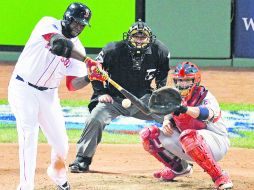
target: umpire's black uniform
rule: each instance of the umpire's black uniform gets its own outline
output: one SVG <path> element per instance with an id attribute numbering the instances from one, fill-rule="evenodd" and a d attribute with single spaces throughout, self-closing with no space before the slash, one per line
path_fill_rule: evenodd
<path id="1" fill-rule="evenodd" d="M 124 88 L 139 98 L 141 98 L 146 104 L 148 101 L 152 90 L 151 85 L 152 80 L 155 79 L 157 88 L 161 87 L 166 85 L 169 68 L 169 52 L 166 46 L 158 40 L 155 40 L 146 51 L 140 69 L 134 68 L 132 58 L 127 44 L 125 40 L 108 44 L 100 53 L 96 59 L 101 62 L 103 67 L 108 73 L 110 77 Z M 122 107 L 121 103 L 124 98 L 122 94 L 109 83 L 104 87 L 102 82 L 98 81 L 92 81 L 94 92 L 89 108 L 91 115 L 85 120 L 85 127 L 80 139 L 77 144 L 77 156 L 76 161 L 81 162 L 85 162 L 81 168 L 81 172 L 89 168 L 85 164 L 90 165 L 93 156 L 96 150 L 97 145 L 100 144 L 103 128 L 119 115 L 130 116 L 146 120 L 152 120 L 152 118 L 145 115 L 134 106 L 132 106 L 126 109 Z M 114 103 L 97 103 L 97 97 L 104 94 L 109 94 L 114 99 Z M 72 171 L 72 167 L 71 172 L 78 172 L 80 171 Z"/>

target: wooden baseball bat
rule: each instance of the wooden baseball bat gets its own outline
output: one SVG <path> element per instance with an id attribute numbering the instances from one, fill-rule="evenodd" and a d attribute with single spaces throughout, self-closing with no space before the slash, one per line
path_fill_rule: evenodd
<path id="1" fill-rule="evenodd" d="M 141 100 L 131 93 L 129 92 L 118 84 L 118 83 L 113 80 L 107 75 L 106 77 L 107 81 L 119 91 L 127 98 L 141 111 L 145 114 L 152 117 L 154 119 L 158 121 L 162 121 L 163 117 L 160 117 L 159 115 L 152 113 L 149 109 Z M 80 52 L 74 49 L 73 50 L 71 54 L 71 58 L 76 59 L 80 61 L 85 62 L 86 59 L 90 59 L 90 58 L 84 55 Z"/>

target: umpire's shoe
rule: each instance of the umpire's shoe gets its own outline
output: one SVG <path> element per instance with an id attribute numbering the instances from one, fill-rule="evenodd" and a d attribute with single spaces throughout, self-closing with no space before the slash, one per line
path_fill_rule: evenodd
<path id="1" fill-rule="evenodd" d="M 68 182 L 64 183 L 63 185 L 59 185 L 57 186 L 57 190 L 71 190 L 70 186 Z"/>
<path id="2" fill-rule="evenodd" d="M 91 158 L 86 157 L 86 158 L 81 157 L 77 156 L 75 161 L 71 164 L 69 165 L 71 173 L 84 173 L 89 171 L 89 166 L 91 162 Z"/>

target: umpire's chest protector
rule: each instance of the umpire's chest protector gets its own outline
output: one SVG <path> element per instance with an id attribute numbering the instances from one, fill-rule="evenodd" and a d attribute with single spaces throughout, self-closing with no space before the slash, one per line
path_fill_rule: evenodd
<path id="1" fill-rule="evenodd" d="M 116 81 L 127 90 L 139 97 L 143 96 L 146 92 L 146 91 L 150 89 L 151 82 L 155 77 L 155 76 L 157 69 L 157 65 L 158 59 L 155 54 L 149 53 L 145 54 L 144 60 L 143 61 L 141 65 L 141 69 L 139 70 L 134 70 L 133 68 L 133 64 L 131 56 L 127 48 L 121 48 L 120 52 L 119 50 L 115 55 L 113 55 L 111 63 L 109 65 L 108 71 L 110 75 L 111 78 Z M 111 90 L 113 91 L 112 86 L 110 86 Z M 120 93 L 118 92 L 117 92 L 114 88 L 115 93 Z"/>

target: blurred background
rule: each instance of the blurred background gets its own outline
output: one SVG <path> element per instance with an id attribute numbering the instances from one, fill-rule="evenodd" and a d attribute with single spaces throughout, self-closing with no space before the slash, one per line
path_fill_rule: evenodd
<path id="1" fill-rule="evenodd" d="M 128 31 L 129 26 L 139 18 L 147 22 L 156 36 L 167 45 L 171 53 L 171 66 L 183 59 L 191 60 L 201 66 L 218 67 L 254 67 L 253 57 L 254 59 L 254 24 L 253 20 L 254 0 L 151 0 L 86 0 L 81 2 L 87 5 L 92 11 L 91 28 L 84 30 L 81 36 L 81 40 L 86 48 L 89 55 L 93 57 L 105 45 L 111 41 L 121 40 L 123 32 Z M 34 26 L 42 16 L 52 16 L 56 18 L 61 19 L 64 12 L 69 4 L 73 2 L 69 0 L 45 0 L 41 1 L 19 0 L 14 0 L 10 1 L 1 1 L 0 23 L 1 27 L 0 44 L 0 61 L 16 61 L 26 42 L 27 41 Z"/>

